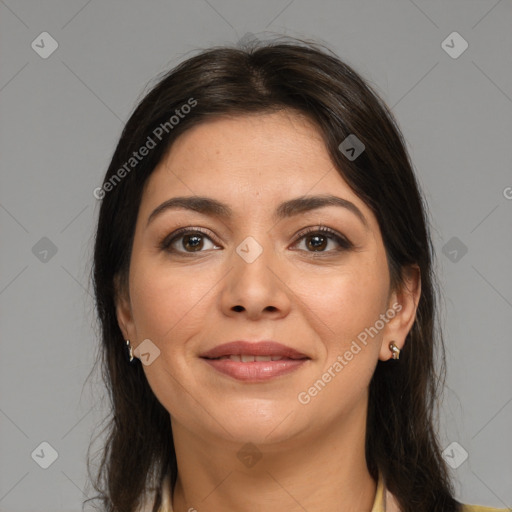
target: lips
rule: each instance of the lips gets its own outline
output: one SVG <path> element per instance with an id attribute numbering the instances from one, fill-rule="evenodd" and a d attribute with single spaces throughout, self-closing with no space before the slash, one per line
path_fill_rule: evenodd
<path id="1" fill-rule="evenodd" d="M 243 357 L 242 362 L 248 362 L 262 360 L 253 358 L 269 357 L 273 360 L 284 359 L 291 359 L 295 360 L 302 359 L 310 359 L 305 355 L 292 348 L 276 342 L 266 340 L 257 342 L 236 341 L 220 345 L 202 354 L 199 356 L 208 359 L 230 358 L 233 360 L 241 361 L 238 359 L 232 359 L 232 355 Z"/>
<path id="2" fill-rule="evenodd" d="M 304 365 L 310 358 L 304 354 L 284 345 L 271 341 L 250 342 L 244 341 L 235 341 L 218 346 L 204 353 L 200 356 L 207 364 L 218 372 L 240 381 L 249 382 L 261 382 L 291 373 Z"/>

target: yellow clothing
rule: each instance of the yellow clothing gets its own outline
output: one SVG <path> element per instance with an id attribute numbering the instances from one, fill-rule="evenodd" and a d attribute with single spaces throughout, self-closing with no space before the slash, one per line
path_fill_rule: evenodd
<path id="1" fill-rule="evenodd" d="M 379 475 L 376 494 L 373 506 L 371 512 L 401 512 L 393 495 L 386 489 L 383 478 Z M 167 477 L 163 484 L 163 489 L 162 504 L 158 512 L 173 512 L 170 493 L 170 481 Z M 499 509 L 476 505 L 463 505 L 462 512 L 512 512 L 512 509 Z M 153 500 L 152 502 L 153 495 L 143 507 L 139 509 L 139 512 L 151 512 Z"/>
<path id="2" fill-rule="evenodd" d="M 512 511 L 512 509 L 500 509 L 482 506 L 476 505 L 463 505 L 463 509 L 462 507 L 463 512 L 508 512 Z"/>

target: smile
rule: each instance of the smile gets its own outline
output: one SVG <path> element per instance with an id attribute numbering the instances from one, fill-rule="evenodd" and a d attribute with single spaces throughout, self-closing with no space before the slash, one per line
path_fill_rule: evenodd
<path id="1" fill-rule="evenodd" d="M 237 380 L 247 382 L 262 382 L 286 375 L 297 370 L 307 362 L 310 358 L 298 359 L 292 359 L 281 356 L 264 356 L 242 355 L 231 355 L 229 356 L 224 356 L 214 359 L 202 358 L 207 364 L 217 372 L 221 373 Z"/>
<path id="2" fill-rule="evenodd" d="M 228 359 L 232 361 L 243 362 L 243 363 L 254 362 L 276 361 L 280 360 L 287 359 L 286 357 L 282 356 L 274 356 L 256 355 L 258 356 L 250 355 L 228 355 L 218 358 L 214 358 L 218 360 L 223 360 Z"/>

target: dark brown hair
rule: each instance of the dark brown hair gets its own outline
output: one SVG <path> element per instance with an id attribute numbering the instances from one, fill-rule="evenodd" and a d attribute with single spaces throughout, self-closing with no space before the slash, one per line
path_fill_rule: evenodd
<path id="1" fill-rule="evenodd" d="M 437 286 L 432 268 L 433 251 L 425 205 L 408 156 L 402 134 L 392 114 L 374 90 L 349 66 L 323 45 L 310 41 L 284 38 L 272 42 L 252 41 L 243 46 L 209 48 L 189 58 L 161 77 L 136 108 L 125 126 L 105 177 L 94 248 L 93 281 L 101 332 L 102 347 L 99 358 L 111 402 L 112 414 L 99 468 L 94 483 L 104 511 L 133 512 L 149 487 L 158 488 L 166 473 L 170 473 L 173 487 L 178 474 L 169 413 L 159 402 L 150 388 L 139 360 L 133 365 L 127 364 L 124 340 L 117 321 L 115 307 L 116 279 L 126 292 L 134 230 L 144 185 L 174 140 L 186 130 L 207 119 L 222 115 L 247 115 L 289 109 L 306 116 L 315 123 L 341 176 L 375 214 L 382 234 L 393 288 L 401 287 L 404 268 L 415 263 L 420 267 L 422 288 L 415 321 L 399 360 L 388 362 L 379 361 L 370 384 L 367 421 L 366 460 L 371 476 L 376 479 L 381 471 L 389 489 L 397 498 L 403 512 L 455 512 L 459 509 L 436 434 L 438 401 L 445 374 L 445 355 L 441 332 L 437 325 Z M 165 122 L 167 127 L 155 147 L 128 172 L 118 172 L 131 158 Z M 339 145 L 351 133 L 364 143 L 365 149 L 353 162 L 340 151 Z M 168 121 L 177 109 L 183 114 L 177 123 Z M 157 491 L 154 510 L 159 506 L 161 497 Z M 194 108 L 179 110 L 187 104 Z"/>

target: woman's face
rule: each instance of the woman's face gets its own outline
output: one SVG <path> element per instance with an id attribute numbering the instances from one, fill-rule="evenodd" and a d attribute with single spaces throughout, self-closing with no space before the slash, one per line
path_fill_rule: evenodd
<path id="1" fill-rule="evenodd" d="M 391 358 L 390 340 L 401 348 L 413 322 L 419 291 L 412 295 L 392 292 L 385 251 L 377 220 L 369 208 L 355 195 L 334 167 L 316 126 L 290 111 L 277 113 L 217 119 L 200 124 L 181 135 L 148 180 L 139 209 L 129 273 L 129 297 L 118 300 L 117 311 L 122 332 L 135 348 L 145 340 L 136 353 L 144 363 L 143 369 L 156 396 L 171 415 L 173 423 L 195 434 L 244 442 L 271 443 L 318 431 L 357 417 L 362 424 L 366 414 L 368 386 L 378 360 Z M 194 199 L 197 207 L 210 204 L 198 201 L 199 196 L 224 207 L 187 209 L 187 200 Z M 241 339 L 249 345 L 228 347 L 212 354 L 214 348 Z M 158 208 L 168 200 L 184 197 L 179 207 Z M 339 198 L 338 204 L 309 201 L 312 197 Z M 297 352 L 291 353 L 274 344 L 255 344 L 263 340 L 276 342 Z M 320 225 L 333 232 L 319 232 Z M 172 236 L 182 227 L 186 232 Z"/>

